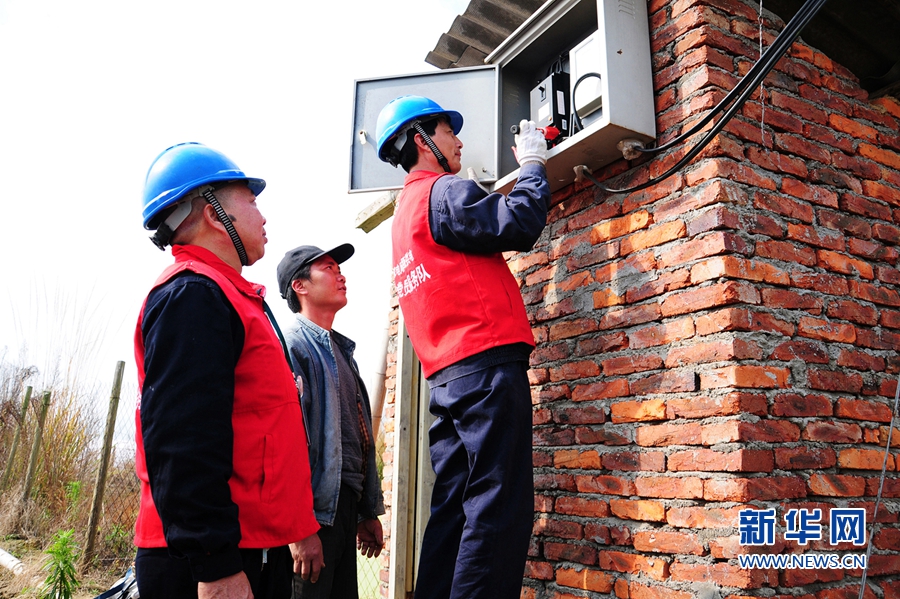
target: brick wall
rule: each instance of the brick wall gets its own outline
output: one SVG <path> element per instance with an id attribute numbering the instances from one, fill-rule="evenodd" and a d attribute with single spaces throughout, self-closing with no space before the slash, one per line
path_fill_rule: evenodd
<path id="1" fill-rule="evenodd" d="M 756 95 L 706 150 L 681 173 L 638 193 L 608 196 L 586 183 L 555 193 L 547 229 L 532 252 L 508 256 L 519 280 L 538 344 L 530 369 L 534 408 L 535 524 L 522 597 L 538 599 L 585 597 L 654 598 L 798 596 L 808 599 L 855 598 L 859 592 L 860 570 L 743 570 L 738 567 L 738 510 L 777 508 L 779 538 L 769 552 L 801 552 L 804 548 L 782 539 L 784 513 L 791 508 L 822 508 L 826 518 L 830 507 L 865 507 L 871 520 L 900 365 L 896 352 L 900 344 L 900 103 L 890 98 L 870 101 L 851 73 L 818 51 L 798 41 L 765 82 L 763 106 Z M 675 136 L 723 97 L 758 58 L 758 4 L 733 0 L 649 1 L 659 134 L 662 142 Z M 895 477 L 900 458 L 892 453 L 874 540 L 866 597 L 900 597 L 900 481 Z M 685 151 L 679 148 L 655 159 L 610 165 L 599 175 L 620 188 L 667 171 Z M 770 44 L 785 24 L 765 12 L 765 44 Z M 805 550 L 834 551 L 824 540 Z M 900 430 L 895 429 L 892 446 L 900 447 Z"/>

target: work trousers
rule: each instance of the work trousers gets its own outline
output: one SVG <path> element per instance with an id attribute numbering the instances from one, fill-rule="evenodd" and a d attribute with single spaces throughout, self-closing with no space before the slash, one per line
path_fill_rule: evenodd
<path id="1" fill-rule="evenodd" d="M 316 584 L 303 580 L 299 574 L 294 574 L 293 587 L 293 599 L 358 599 L 358 590 L 356 552 L 357 524 L 358 520 L 358 500 L 357 493 L 345 485 L 341 484 L 335 518 L 332 526 L 322 526 L 318 532 L 322 547 L 325 567 L 321 571 Z"/>
<path id="2" fill-rule="evenodd" d="M 532 413 L 526 361 L 515 361 L 488 367 L 431 388 L 430 411 L 437 417 L 429 432 L 432 463 L 436 477 L 432 496 L 431 515 L 425 530 L 415 591 L 415 599 L 519 599 L 533 521 Z"/>
<path id="3" fill-rule="evenodd" d="M 135 574 L 141 599 L 198 599 L 197 582 L 193 580 L 187 559 L 179 559 L 170 556 L 167 548 L 139 548 L 135 562 Z M 263 560 L 263 549 L 240 549 L 243 562 L 243 570 L 247 576 L 255 599 L 289 599 L 291 592 L 291 579 L 293 567 L 293 561 L 289 548 L 285 546 L 267 550 L 265 564 Z"/>

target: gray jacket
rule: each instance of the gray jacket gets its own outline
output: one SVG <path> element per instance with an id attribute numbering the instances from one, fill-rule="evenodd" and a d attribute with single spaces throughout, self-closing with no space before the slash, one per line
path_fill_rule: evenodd
<path id="1" fill-rule="evenodd" d="M 301 376 L 303 385 L 302 404 L 309 442 L 309 457 L 315 516 L 321 526 L 333 526 L 340 492 L 342 460 L 339 384 L 336 359 L 332 349 L 331 338 L 344 353 L 358 381 L 368 434 L 371 441 L 366 461 L 367 467 L 363 491 L 358 508 L 360 519 L 371 519 L 385 512 L 375 458 L 375 442 L 372 432 L 369 398 L 353 355 L 356 343 L 335 331 L 329 332 L 299 314 L 287 331 L 285 336 L 295 374 Z"/>

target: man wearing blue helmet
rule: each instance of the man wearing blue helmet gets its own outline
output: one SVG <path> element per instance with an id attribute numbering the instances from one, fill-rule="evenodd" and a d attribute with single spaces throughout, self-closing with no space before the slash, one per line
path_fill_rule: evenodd
<path id="1" fill-rule="evenodd" d="M 242 268 L 262 258 L 266 249 L 265 221 L 256 204 L 256 196 L 265 188 L 265 181 L 249 177 L 224 155 L 202 144 L 188 143 L 170 147 L 156 158 L 146 177 L 143 204 L 144 227 L 156 231 L 152 239 L 161 250 L 171 244 L 175 261 L 157 280 L 142 306 L 135 333 L 135 350 L 140 394 L 136 414 L 136 468 L 142 490 L 135 535 L 137 580 L 142 599 L 290 598 L 292 570 L 314 581 L 323 565 L 313 506 L 304 427 L 296 387 L 283 347 L 265 312 L 264 289 L 243 279 Z"/>
<path id="2" fill-rule="evenodd" d="M 430 518 L 425 531 L 416 586 L 416 599 L 518 599 L 533 521 L 532 423 L 528 360 L 535 343 L 517 283 L 501 254 L 505 251 L 529 251 L 545 227 L 550 194 L 545 167 L 548 145 L 532 121 L 522 121 L 514 150 L 520 167 L 518 180 L 508 196 L 483 191 L 474 181 L 460 179 L 462 142 L 456 137 L 463 124 L 462 116 L 420 96 L 401 96 L 387 105 L 379 116 L 377 128 L 378 157 L 408 172 L 395 212 L 392 233 L 394 282 L 409 335 L 430 387 L 430 410 L 436 419 L 429 432 L 432 464 L 436 474 Z"/>

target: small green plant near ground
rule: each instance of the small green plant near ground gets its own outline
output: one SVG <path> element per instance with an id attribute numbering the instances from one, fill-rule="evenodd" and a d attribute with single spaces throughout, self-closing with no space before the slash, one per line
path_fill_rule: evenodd
<path id="1" fill-rule="evenodd" d="M 38 599 L 71 599 L 79 585 L 76 574 L 75 564 L 79 554 L 79 550 L 74 541 L 74 530 L 57 531 L 50 546 L 45 552 L 51 557 L 43 569 L 48 572 Z"/>

